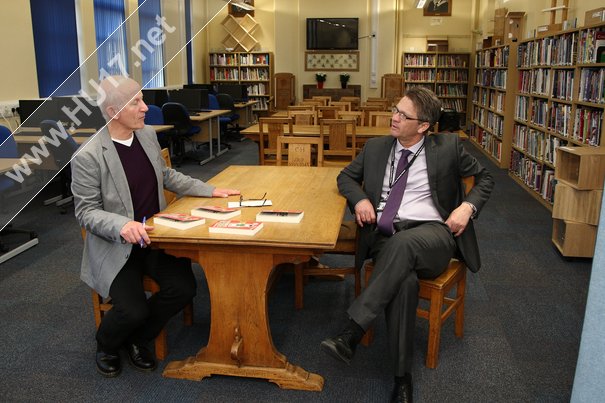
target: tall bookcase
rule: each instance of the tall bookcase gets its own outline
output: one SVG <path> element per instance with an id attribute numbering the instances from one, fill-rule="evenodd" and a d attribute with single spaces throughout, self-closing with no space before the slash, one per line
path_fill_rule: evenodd
<path id="1" fill-rule="evenodd" d="M 605 23 L 595 26 L 564 31 L 544 37 L 521 41 L 518 48 L 518 88 L 516 94 L 510 170 L 509 175 L 548 208 L 552 210 L 554 200 L 555 168 L 557 164 L 557 148 L 562 146 L 601 147 L 604 127 L 605 91 L 605 59 L 597 63 L 597 37 L 603 37 L 601 52 L 605 50 Z"/>
<path id="2" fill-rule="evenodd" d="M 210 83 L 235 83 L 247 85 L 249 100 L 259 101 L 252 109 L 256 111 L 268 111 L 273 94 L 272 81 L 273 83 L 273 54 L 270 52 L 219 52 L 217 53 L 209 53 Z"/>
<path id="3" fill-rule="evenodd" d="M 442 102 L 443 107 L 456 110 L 460 116 L 461 126 L 467 126 L 467 115 L 468 105 L 470 57 L 470 53 L 436 52 L 405 52 L 402 56 L 402 71 L 405 91 L 412 86 L 424 86 L 435 92 Z"/>
<path id="4" fill-rule="evenodd" d="M 512 111 L 514 107 L 514 93 L 516 89 L 517 81 L 516 76 L 512 70 L 516 64 L 516 43 L 492 47 L 476 51 L 475 56 L 474 86 L 472 92 L 472 103 L 473 107 L 470 139 L 475 144 L 500 168 L 508 168 L 510 163 L 510 156 L 513 119 Z"/>

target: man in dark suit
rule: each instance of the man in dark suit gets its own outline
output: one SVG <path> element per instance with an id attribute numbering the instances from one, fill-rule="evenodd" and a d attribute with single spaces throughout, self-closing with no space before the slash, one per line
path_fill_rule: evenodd
<path id="1" fill-rule="evenodd" d="M 470 155 L 466 153 L 456 134 L 429 134 L 429 129 L 440 117 L 441 103 L 432 91 L 414 86 L 393 109 L 391 135 L 369 140 L 357 158 L 339 174 L 337 181 L 340 193 L 345 196 L 360 228 L 356 260 L 359 270 L 366 258 L 371 258 L 376 262 L 371 282 L 348 309 L 350 321 L 340 334 L 321 343 L 322 350 L 348 364 L 352 359 L 356 346 L 375 318 L 384 310 L 386 316 L 390 354 L 394 364 L 395 380 L 392 401 L 412 402 L 412 381 L 411 377 L 414 328 L 418 298 L 418 278 L 434 278 L 444 271 L 452 257 L 459 256 L 473 272 L 480 268 L 479 251 L 471 218 L 476 217 L 488 199 L 494 185 L 491 175 Z M 475 176 L 475 187 L 465 197 L 461 178 Z"/>

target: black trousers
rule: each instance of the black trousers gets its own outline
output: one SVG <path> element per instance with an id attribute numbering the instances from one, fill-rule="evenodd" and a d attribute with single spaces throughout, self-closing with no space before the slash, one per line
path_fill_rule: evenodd
<path id="1" fill-rule="evenodd" d="M 196 282 L 192 270 L 190 260 L 185 258 L 177 258 L 157 249 L 141 248 L 134 244 L 129 259 L 113 281 L 109 291 L 112 302 L 113 308 L 104 315 L 96 335 L 99 348 L 108 353 L 115 353 L 124 343 L 133 343 L 139 345 L 146 345 L 158 335 L 170 318 L 180 311 L 196 295 Z M 160 288 L 159 292 L 148 298 L 143 288 L 142 278 L 144 274 L 149 276 L 157 282 Z"/>
<path id="2" fill-rule="evenodd" d="M 360 296 L 353 302 L 348 311 L 349 316 L 365 330 L 369 327 L 377 316 L 384 311 L 386 318 L 390 356 L 393 362 L 396 376 L 402 376 L 412 371 L 412 364 L 414 333 L 416 314 L 418 303 L 418 278 L 434 278 L 441 274 L 446 268 L 450 259 L 454 256 L 456 246 L 452 233 L 445 224 L 437 222 L 424 222 L 417 225 L 400 225 L 399 231 L 389 238 L 377 232 L 373 233 L 374 240 L 370 253 L 375 262 L 371 280 Z"/>

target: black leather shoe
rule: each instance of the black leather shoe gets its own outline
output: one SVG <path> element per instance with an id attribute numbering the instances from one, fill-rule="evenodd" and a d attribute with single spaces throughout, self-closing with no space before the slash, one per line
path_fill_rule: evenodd
<path id="1" fill-rule="evenodd" d="M 395 386 L 391 398 L 390 403 L 413 403 L 413 394 L 412 379 L 411 374 L 407 373 L 404 377 L 395 377 Z"/>
<path id="2" fill-rule="evenodd" d="M 126 349 L 129 359 L 130 363 L 137 369 L 143 371 L 154 371 L 157 365 L 155 359 L 153 355 L 146 347 L 142 346 L 138 346 L 134 344 L 127 344 Z"/>
<path id="3" fill-rule="evenodd" d="M 345 331 L 333 338 L 329 338 L 321 342 L 321 349 L 325 352 L 333 357 L 342 361 L 349 365 L 354 355 L 357 343 L 354 340 L 353 332 L 346 329 Z"/>
<path id="4" fill-rule="evenodd" d="M 101 350 L 96 351 L 96 361 L 97 371 L 102 375 L 106 377 L 115 377 L 119 375 L 121 371 L 121 361 L 119 355 L 113 354 L 108 354 Z"/>

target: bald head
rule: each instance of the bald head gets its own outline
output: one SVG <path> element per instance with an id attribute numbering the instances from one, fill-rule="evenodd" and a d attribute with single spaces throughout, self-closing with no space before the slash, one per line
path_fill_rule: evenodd
<path id="1" fill-rule="evenodd" d="M 101 81 L 99 86 L 100 90 L 97 98 L 97 102 L 106 120 L 107 121 L 111 120 L 123 107 L 141 91 L 141 86 L 136 81 L 124 76 L 110 76 Z"/>

